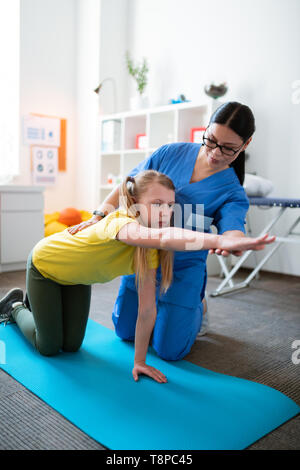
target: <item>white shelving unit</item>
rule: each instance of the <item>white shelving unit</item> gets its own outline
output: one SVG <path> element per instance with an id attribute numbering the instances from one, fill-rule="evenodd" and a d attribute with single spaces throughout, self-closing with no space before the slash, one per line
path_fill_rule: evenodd
<path id="1" fill-rule="evenodd" d="M 95 207 L 99 206 L 112 190 L 115 186 L 112 184 L 107 184 L 108 174 L 121 175 L 122 179 L 138 164 L 154 152 L 157 148 L 168 143 L 177 142 L 189 142 L 191 128 L 207 126 L 211 115 L 222 103 L 217 100 L 210 100 L 205 102 L 196 104 L 191 102 L 178 104 L 108 115 L 103 115 L 100 120 L 100 154 L 97 163 L 96 198 Z M 119 142 L 115 144 L 115 148 L 109 152 L 101 152 L 102 144 L 101 133 L 103 121 L 116 120 L 120 122 L 121 129 Z M 136 134 L 146 134 L 148 146 L 144 150 L 135 149 Z"/>

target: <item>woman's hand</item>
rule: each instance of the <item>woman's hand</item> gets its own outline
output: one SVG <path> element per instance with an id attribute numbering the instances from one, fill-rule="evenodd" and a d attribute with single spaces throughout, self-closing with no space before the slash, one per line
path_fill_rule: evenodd
<path id="1" fill-rule="evenodd" d="M 145 362 L 135 362 L 134 365 L 132 372 L 133 377 L 135 381 L 138 381 L 138 376 L 139 374 L 143 374 L 147 375 L 152 378 L 156 381 L 160 383 L 166 383 L 167 379 L 164 374 L 162 374 L 159 370 L 145 364 Z"/>
<path id="2" fill-rule="evenodd" d="M 222 255 L 223 257 L 227 257 L 232 254 L 232 255 L 237 256 L 242 256 L 243 252 L 244 251 L 234 251 L 230 252 L 225 250 L 217 249 L 210 249 L 209 252 L 210 256 L 212 254 Z"/>
<path id="3" fill-rule="evenodd" d="M 209 250 L 209 254 L 223 255 L 221 256 L 226 257 L 227 257 L 232 254 L 232 255 L 237 256 L 241 256 L 243 255 L 243 251 L 234 251 L 230 252 L 226 250 L 216 249 L 211 249 Z M 232 231 L 227 231 L 223 233 L 223 236 L 236 237 L 240 238 L 241 237 L 245 237 L 245 235 L 242 231 L 238 230 L 230 230 Z"/>
<path id="4" fill-rule="evenodd" d="M 242 237 L 238 237 L 220 236 L 219 245 L 217 251 L 221 252 L 216 254 L 223 254 L 223 251 L 230 253 L 242 252 L 245 251 L 252 250 L 256 251 L 264 249 L 266 244 L 267 245 L 274 242 L 276 238 L 275 236 L 270 237 L 266 234 L 262 236 L 256 238 Z"/>
<path id="5" fill-rule="evenodd" d="M 101 220 L 102 220 L 102 218 L 97 216 L 93 216 L 92 218 L 79 224 L 72 226 L 67 229 L 69 233 L 73 235 L 82 230 L 96 223 Z"/>

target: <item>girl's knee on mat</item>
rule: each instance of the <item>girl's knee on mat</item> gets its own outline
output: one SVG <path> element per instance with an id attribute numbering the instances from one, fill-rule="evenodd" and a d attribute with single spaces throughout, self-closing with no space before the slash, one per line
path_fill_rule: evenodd
<path id="1" fill-rule="evenodd" d="M 66 352 L 78 352 L 81 347 L 83 340 L 79 340 L 81 341 L 64 341 L 62 348 L 63 351 Z"/>
<path id="2" fill-rule="evenodd" d="M 44 346 L 37 346 L 37 348 L 36 348 L 41 355 L 44 356 L 49 357 L 58 355 L 61 349 L 61 347 L 53 346 L 46 347 Z"/>
<path id="3" fill-rule="evenodd" d="M 76 344 L 66 344 L 68 345 L 59 346 L 41 347 L 37 347 L 37 349 L 41 355 L 48 357 L 54 356 L 58 355 L 61 351 L 73 353 L 78 352 L 81 347 L 81 343 L 80 345 Z"/>
<path id="4" fill-rule="evenodd" d="M 58 355 L 61 350 L 62 346 L 61 342 L 59 341 L 50 341 L 46 342 L 46 341 L 39 340 L 39 339 L 38 335 L 35 339 L 35 347 L 39 353 L 43 356 L 48 356 L 46 357 L 54 356 Z"/>

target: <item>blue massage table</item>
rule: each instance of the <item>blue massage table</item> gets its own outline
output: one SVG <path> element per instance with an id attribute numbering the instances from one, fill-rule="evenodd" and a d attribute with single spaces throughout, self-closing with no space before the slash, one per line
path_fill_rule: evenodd
<path id="1" fill-rule="evenodd" d="M 299 211 L 296 210 L 296 217 L 293 223 L 286 230 L 283 237 L 277 237 L 271 249 L 267 251 L 263 258 L 255 267 L 244 281 L 234 284 L 233 277 L 251 254 L 257 252 L 249 250 L 243 254 L 233 268 L 229 271 L 227 266 L 222 256 L 217 256 L 219 262 L 224 276 L 224 280 L 219 285 L 216 290 L 209 294 L 214 297 L 248 287 L 255 276 L 257 277 L 258 273 L 264 265 L 278 249 L 283 243 L 300 243 L 300 238 L 297 239 L 296 236 L 300 236 L 300 234 L 294 231 L 300 220 Z M 250 206 L 256 206 L 262 208 L 278 208 L 272 220 L 265 226 L 263 230 L 258 236 L 262 236 L 266 233 L 270 233 L 270 235 L 277 234 L 269 232 L 287 210 L 296 209 L 300 209 L 300 199 L 257 197 L 249 197 Z M 253 236 L 250 223 L 249 213 L 247 216 L 247 231 L 249 236 Z"/>

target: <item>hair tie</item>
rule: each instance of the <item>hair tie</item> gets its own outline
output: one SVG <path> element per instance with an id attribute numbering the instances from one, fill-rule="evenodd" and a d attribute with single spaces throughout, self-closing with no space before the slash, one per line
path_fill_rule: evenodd
<path id="1" fill-rule="evenodd" d="M 132 195 L 133 192 L 133 185 L 135 184 L 135 180 L 134 177 L 129 176 L 127 179 L 126 185 L 128 190 Z"/>

